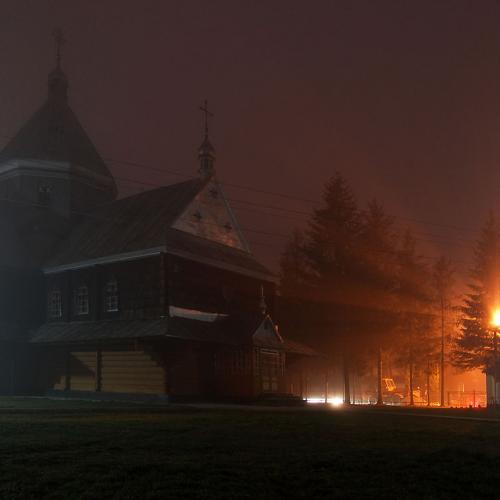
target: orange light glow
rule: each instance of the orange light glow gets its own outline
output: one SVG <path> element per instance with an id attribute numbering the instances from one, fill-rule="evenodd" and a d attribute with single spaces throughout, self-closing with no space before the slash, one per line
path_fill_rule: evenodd
<path id="1" fill-rule="evenodd" d="M 492 319 L 491 323 L 493 327 L 498 328 L 500 328 L 500 309 L 496 309 L 493 313 Z"/>
<path id="2" fill-rule="evenodd" d="M 338 407 L 343 405 L 343 398 L 339 396 L 334 396 L 336 397 L 329 398 L 328 401 L 332 406 Z"/>

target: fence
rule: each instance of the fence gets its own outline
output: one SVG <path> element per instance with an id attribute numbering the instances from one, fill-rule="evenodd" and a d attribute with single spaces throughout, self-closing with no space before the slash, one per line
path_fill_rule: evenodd
<path id="1" fill-rule="evenodd" d="M 467 392 L 459 391 L 447 391 L 447 407 L 487 407 L 487 399 L 486 392 L 482 391 L 471 391 Z"/>

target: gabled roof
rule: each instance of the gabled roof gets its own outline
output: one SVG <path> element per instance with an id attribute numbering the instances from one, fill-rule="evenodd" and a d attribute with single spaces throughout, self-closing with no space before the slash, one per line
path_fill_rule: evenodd
<path id="1" fill-rule="evenodd" d="M 177 216 L 202 187 L 203 183 L 200 179 L 193 179 L 184 182 L 152 190 L 121 199 L 99 207 L 82 216 L 82 221 L 72 232 L 56 254 L 46 263 L 46 267 L 53 267 L 103 257 L 160 247 L 165 245 L 165 231 Z"/>
<path id="2" fill-rule="evenodd" d="M 49 98 L 32 116 L 21 128 L 13 138 L 9 141 L 0 154 L 0 162 L 16 159 L 32 159 L 50 161 L 67 162 L 73 165 L 83 167 L 96 174 L 111 178 L 111 174 L 92 142 L 67 102 L 56 102 Z"/>
<path id="3" fill-rule="evenodd" d="M 71 267 L 85 267 L 93 261 L 100 263 L 116 260 L 125 260 L 126 256 L 141 255 L 153 250 L 157 253 L 164 252 L 188 259 L 238 272 L 247 272 L 257 274 L 261 277 L 268 279 L 272 276 L 269 270 L 257 262 L 250 253 L 207 239 L 199 237 L 171 227 L 172 223 L 181 215 L 186 207 L 207 183 L 208 179 L 195 178 L 184 182 L 163 187 L 118 200 L 95 209 L 84 216 L 82 221 L 72 232 L 67 240 L 62 243 L 58 252 L 45 263 L 45 272 L 55 272 Z"/>

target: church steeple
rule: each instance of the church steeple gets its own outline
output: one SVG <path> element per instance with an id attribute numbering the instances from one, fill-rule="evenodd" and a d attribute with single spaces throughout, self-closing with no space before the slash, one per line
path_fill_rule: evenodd
<path id="1" fill-rule="evenodd" d="M 61 67 L 61 49 L 66 40 L 64 38 L 62 30 L 58 28 L 56 28 L 53 33 L 54 40 L 55 44 L 56 68 L 49 73 L 48 82 L 48 93 L 49 101 L 59 103 L 63 103 L 67 102 L 68 82 L 67 78 Z"/>
<path id="2" fill-rule="evenodd" d="M 208 104 L 206 99 L 203 106 L 200 106 L 200 110 L 204 112 L 205 125 L 204 128 L 204 139 L 198 151 L 199 165 L 199 173 L 204 178 L 209 178 L 215 173 L 215 169 L 214 165 L 215 161 L 215 150 L 208 138 L 208 118 L 215 116 L 208 109 Z"/>
<path id="3" fill-rule="evenodd" d="M 20 200 L 27 201 L 40 205 L 50 206 L 50 210 L 70 218 L 74 212 L 80 212 L 115 199 L 117 190 L 113 176 L 73 111 L 69 105 L 67 97 L 68 82 L 61 66 L 61 50 L 64 40 L 61 30 L 54 30 L 55 54 L 55 67 L 48 75 L 48 97 L 42 105 L 10 140 L 0 153 L 0 190 L 11 190 L 10 185 L 15 186 L 16 194 Z M 17 182 L 16 177 L 22 178 L 24 182 Z"/>

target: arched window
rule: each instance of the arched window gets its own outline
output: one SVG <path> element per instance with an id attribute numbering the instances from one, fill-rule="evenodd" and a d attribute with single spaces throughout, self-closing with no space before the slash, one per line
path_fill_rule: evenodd
<path id="1" fill-rule="evenodd" d="M 115 312 L 119 310 L 118 284 L 116 278 L 112 278 L 105 284 L 105 292 L 104 296 L 105 302 L 105 312 Z"/>
<path id="2" fill-rule="evenodd" d="M 60 290 L 54 289 L 49 292 L 48 299 L 48 313 L 49 317 L 54 319 L 62 317 L 62 295 Z"/>
<path id="3" fill-rule="evenodd" d="M 84 285 L 79 287 L 75 290 L 75 311 L 76 315 L 85 315 L 89 313 L 89 294 L 87 286 Z"/>

